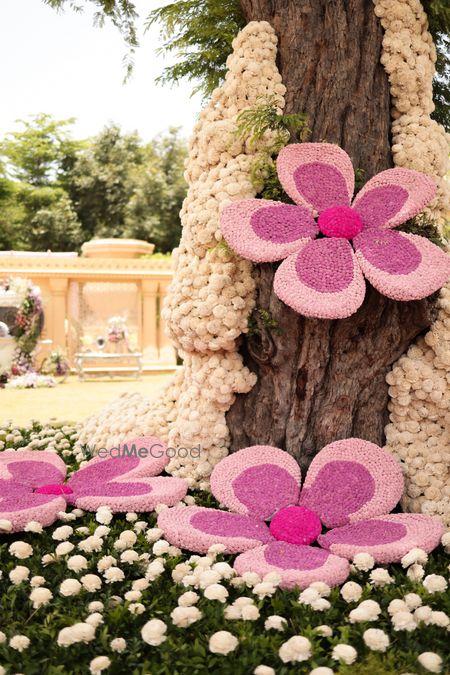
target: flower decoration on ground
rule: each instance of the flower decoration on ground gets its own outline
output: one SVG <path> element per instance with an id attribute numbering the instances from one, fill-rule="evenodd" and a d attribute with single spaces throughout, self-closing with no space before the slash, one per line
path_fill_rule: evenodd
<path id="1" fill-rule="evenodd" d="M 435 245 L 421 236 L 391 230 L 418 214 L 434 197 L 437 188 L 431 178 L 414 170 L 402 168 L 387 169 L 369 180 L 351 204 L 354 188 L 354 171 L 349 155 L 336 145 L 325 143 L 288 144 L 280 153 L 277 162 L 278 175 L 284 189 L 295 204 L 259 199 L 239 200 L 227 206 L 221 213 L 221 229 L 226 242 L 242 257 L 255 262 L 283 261 L 275 274 L 274 289 L 280 299 L 299 313 L 311 317 L 333 319 L 348 317 L 360 307 L 365 297 L 365 278 L 382 294 L 393 299 L 406 301 L 424 298 L 442 287 L 450 276 L 450 257 Z"/>
<path id="2" fill-rule="evenodd" d="M 262 577 L 271 572 L 278 572 L 283 587 L 305 587 L 318 580 L 333 586 L 343 582 L 349 574 L 349 561 L 359 552 L 367 552 L 379 563 L 397 562 L 415 546 L 429 552 L 438 545 L 443 531 L 442 523 L 435 517 L 419 514 L 388 514 L 400 499 L 404 486 L 401 467 L 390 454 L 373 443 L 354 438 L 331 443 L 321 450 L 312 461 L 301 489 L 301 472 L 296 460 L 280 449 L 268 446 L 254 446 L 243 449 L 223 459 L 215 468 L 211 477 L 211 490 L 216 499 L 231 511 L 191 506 L 166 509 L 159 515 L 158 524 L 168 541 L 179 547 L 198 552 L 206 552 L 212 544 L 224 544 L 228 553 L 242 553 L 235 560 L 234 566 L 238 573 L 254 572 Z M 315 540 L 320 546 L 310 546 Z"/>
<path id="3" fill-rule="evenodd" d="M 67 468 L 65 463 L 56 453 L 48 451 L 8 450 L 0 453 L 0 521 L 9 523 L 8 532 L 23 531 L 28 523 L 33 521 L 45 526 L 51 525 L 58 517 L 58 513 L 65 510 L 67 503 L 87 511 L 95 511 L 102 506 L 108 506 L 111 512 L 151 512 L 159 503 L 173 506 L 187 494 L 187 483 L 183 479 L 159 475 L 170 460 L 165 446 L 159 439 L 152 437 L 140 437 L 127 442 L 90 460 L 65 483 Z"/>

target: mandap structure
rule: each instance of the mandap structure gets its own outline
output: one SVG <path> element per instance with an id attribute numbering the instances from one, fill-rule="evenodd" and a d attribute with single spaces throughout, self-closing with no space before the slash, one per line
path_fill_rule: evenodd
<path id="1" fill-rule="evenodd" d="M 78 442 L 111 446 L 131 435 L 156 435 L 173 447 L 202 446 L 201 458 L 175 457 L 166 468 L 174 476 L 186 479 L 190 487 L 208 488 L 211 472 L 228 453 L 250 445 L 266 444 L 288 450 L 305 469 L 319 449 L 334 439 L 357 436 L 386 447 L 401 461 L 406 483 L 403 505 L 410 510 L 439 516 L 450 526 L 450 490 L 448 478 L 450 451 L 450 284 L 429 300 L 405 303 L 385 299 L 367 284 L 366 298 L 356 315 L 343 319 L 306 319 L 292 311 L 272 293 L 275 266 L 266 263 L 253 265 L 224 242 L 220 214 L 235 201 L 255 199 L 258 191 L 254 178 L 255 162 L 270 155 L 276 132 L 270 129 L 255 140 L 238 134 L 239 114 L 269 100 L 279 114 L 307 112 L 311 134 L 307 141 L 339 144 L 368 178 L 393 166 L 426 174 L 436 194 L 423 201 L 422 218 L 442 230 L 448 199 L 448 139 L 443 128 L 433 119 L 432 83 L 436 53 L 420 0 L 377 0 L 355 13 L 354 40 L 338 59 L 330 46 L 322 61 L 338 85 L 329 87 L 329 100 L 318 100 L 313 86 L 324 74 L 306 31 L 309 18 L 298 10 L 298 38 L 293 37 L 286 14 L 271 15 L 272 2 L 242 2 L 248 24 L 234 40 L 224 83 L 215 91 L 194 127 L 186 168 L 189 190 L 181 214 L 183 229 L 181 243 L 174 256 L 175 274 L 163 312 L 172 341 L 184 363 L 160 398 L 152 402 L 136 394 L 125 395 L 85 421 Z M 349 52 L 369 31 L 358 66 L 372 90 L 360 91 L 353 77 L 348 86 L 355 89 L 355 101 L 336 103 L 348 95 L 338 89 L 351 71 Z M 364 114 L 374 134 L 366 133 L 364 145 L 355 130 L 359 121 L 358 96 L 371 102 Z M 322 2 L 316 3 L 320 30 L 329 30 L 329 44 L 336 49 L 341 28 L 327 26 Z M 304 68 L 297 67 L 296 78 L 289 69 L 289 49 L 298 49 L 298 60 L 304 59 Z M 336 104 L 337 129 L 323 118 L 324 107 Z M 267 321 L 249 336 L 249 317 L 265 316 Z M 356 380 L 361 360 L 375 365 L 366 369 L 367 384 Z M 378 63 L 369 64 L 375 53 Z"/>

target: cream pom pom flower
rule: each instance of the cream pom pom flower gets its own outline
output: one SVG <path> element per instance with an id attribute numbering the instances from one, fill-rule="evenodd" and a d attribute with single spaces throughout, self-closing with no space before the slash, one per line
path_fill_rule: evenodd
<path id="1" fill-rule="evenodd" d="M 119 637 L 111 640 L 110 645 L 111 650 L 115 652 L 120 653 L 124 652 L 127 646 L 126 640 L 123 638 Z"/>
<path id="2" fill-rule="evenodd" d="M 344 600 L 349 603 L 352 602 L 357 602 L 360 598 L 362 594 L 363 590 L 361 586 L 357 583 L 353 581 L 349 581 L 344 584 L 340 589 L 340 593 Z"/>
<path id="3" fill-rule="evenodd" d="M 442 575 L 430 574 L 425 577 L 422 583 L 425 589 L 430 593 L 444 592 L 448 586 L 446 579 Z"/>
<path id="4" fill-rule="evenodd" d="M 337 661 L 340 661 L 350 666 L 356 660 L 358 655 L 356 649 L 349 645 L 341 643 L 334 646 L 332 651 L 331 658 Z"/>
<path id="5" fill-rule="evenodd" d="M 33 549 L 31 545 L 23 541 L 15 541 L 9 546 L 8 550 L 11 555 L 19 559 L 26 559 L 30 557 L 33 553 Z"/>
<path id="6" fill-rule="evenodd" d="M 349 615 L 349 619 L 350 623 L 355 623 L 362 622 L 373 621 L 377 620 L 381 612 L 381 608 L 379 604 L 375 601 L 368 599 L 360 603 L 356 608 L 351 611 Z"/>
<path id="7" fill-rule="evenodd" d="M 229 595 L 228 590 L 222 584 L 216 583 L 217 584 L 212 584 L 207 587 L 204 591 L 204 597 L 210 600 L 215 600 L 224 603 Z"/>
<path id="8" fill-rule="evenodd" d="M 287 624 L 287 620 L 285 618 L 278 615 L 270 615 L 265 621 L 264 626 L 265 630 L 276 630 L 282 633 L 286 628 Z"/>
<path id="9" fill-rule="evenodd" d="M 85 556 L 79 555 L 74 555 L 67 559 L 66 564 L 69 570 L 76 572 L 82 571 L 88 567 L 88 561 Z"/>
<path id="10" fill-rule="evenodd" d="M 148 644 L 152 646 L 158 646 L 164 642 L 167 638 L 166 634 L 167 630 L 167 626 L 162 620 L 158 619 L 151 619 L 142 627 L 141 632 L 142 639 Z"/>
<path id="11" fill-rule="evenodd" d="M 92 574 L 86 574 L 79 579 L 84 589 L 91 593 L 97 591 L 101 588 L 102 584 L 102 580 L 98 575 Z"/>
<path id="12" fill-rule="evenodd" d="M 238 647 L 239 641 L 233 634 L 228 631 L 219 631 L 210 636 L 208 644 L 209 651 L 213 653 L 223 655 L 227 655 L 233 651 Z"/>
<path id="13" fill-rule="evenodd" d="M 202 614 L 198 608 L 194 606 L 189 606 L 185 607 L 181 606 L 177 606 L 170 614 L 172 621 L 176 626 L 184 628 L 188 627 L 202 618 Z"/>
<path id="14" fill-rule="evenodd" d="M 49 589 L 42 587 L 38 587 L 33 589 L 29 596 L 35 610 L 42 606 L 47 605 L 53 597 L 52 593 Z"/>
<path id="15" fill-rule="evenodd" d="M 393 625 L 394 631 L 405 631 L 410 632 L 414 631 L 417 627 L 414 616 L 411 612 L 407 611 L 399 611 L 394 614 L 391 619 Z"/>
<path id="16" fill-rule="evenodd" d="M 419 655 L 417 659 L 422 666 L 424 668 L 428 671 L 434 673 L 440 673 L 442 670 L 442 658 L 437 654 L 433 652 L 424 652 Z"/>
<path id="17" fill-rule="evenodd" d="M 14 635 L 9 641 L 9 646 L 13 649 L 17 651 L 21 652 L 28 648 L 30 644 L 30 640 L 27 636 L 21 635 Z"/>
<path id="18" fill-rule="evenodd" d="M 312 656 L 312 646 L 310 641 L 306 637 L 297 635 L 291 638 L 281 645 L 278 652 L 280 658 L 284 663 L 299 662 L 307 660 Z"/>
<path id="19" fill-rule="evenodd" d="M 111 666 L 111 660 L 106 656 L 98 656 L 91 660 L 89 667 L 89 669 L 92 675 L 98 675 Z"/>
<path id="20" fill-rule="evenodd" d="M 390 642 L 389 637 L 382 629 L 371 628 L 364 631 L 363 635 L 363 639 L 365 643 L 372 651 L 376 651 L 385 652 L 389 646 Z"/>
<path id="21" fill-rule="evenodd" d="M 76 579 L 69 578 L 63 581 L 60 586 L 59 591 L 60 594 L 66 597 L 74 596 L 78 594 L 82 587 L 81 583 Z"/>
<path id="22" fill-rule="evenodd" d="M 10 571 L 8 575 L 13 585 L 17 585 L 29 578 L 30 572 L 29 568 L 21 565 L 18 565 Z"/>

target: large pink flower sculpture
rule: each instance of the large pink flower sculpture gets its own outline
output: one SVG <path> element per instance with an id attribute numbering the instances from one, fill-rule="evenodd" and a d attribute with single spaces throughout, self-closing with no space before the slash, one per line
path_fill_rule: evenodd
<path id="1" fill-rule="evenodd" d="M 329 444 L 318 453 L 311 463 L 303 485 L 300 490 L 300 469 L 296 461 L 284 451 L 270 446 L 254 446 L 243 449 L 223 459 L 214 469 L 211 478 L 211 490 L 216 499 L 232 511 L 191 506 L 170 508 L 159 514 L 158 525 L 170 543 L 192 551 L 206 552 L 212 544 L 224 544 L 226 553 L 241 553 L 233 564 L 239 574 L 249 571 L 263 575 L 274 571 L 280 574 L 282 587 L 306 587 L 314 581 L 323 581 L 330 585 L 342 583 L 349 574 L 349 559 L 359 552 L 369 552 L 379 564 L 399 561 L 403 555 L 416 546 L 430 552 L 439 542 L 444 528 L 438 518 L 420 514 L 387 514 L 398 502 L 403 492 L 404 484 L 400 466 L 390 454 L 372 443 L 358 439 L 348 439 Z M 323 527 L 332 528 L 321 534 Z M 310 546 L 316 540 L 320 546 Z"/>
<path id="2" fill-rule="evenodd" d="M 112 512 L 140 511 L 152 511 L 156 505 L 162 503 L 172 506 L 187 494 L 187 483 L 182 478 L 158 476 L 169 461 L 165 446 L 158 438 L 142 437 L 128 441 L 120 446 L 121 456 L 95 457 L 72 475 L 68 482 L 64 483 L 67 470 L 66 464 L 56 453 L 45 451 L 10 450 L 0 453 L 0 519 L 11 522 L 11 532 L 22 531 L 30 521 L 36 521 L 45 526 L 51 525 L 57 518 L 60 511 L 64 511 L 67 503 L 89 511 L 95 511 L 101 506 L 108 506 Z"/>
<path id="3" fill-rule="evenodd" d="M 391 230 L 420 212 L 434 197 L 437 187 L 428 176 L 409 169 L 397 168 L 384 171 L 371 178 L 351 204 L 354 188 L 354 171 L 349 156 L 336 145 L 325 143 L 290 144 L 280 152 L 277 162 L 278 173 L 282 186 L 296 205 L 261 199 L 240 200 L 228 205 L 221 214 L 221 227 L 225 240 L 240 256 L 255 262 L 270 262 L 285 259 L 275 274 L 274 289 L 279 298 L 296 311 L 306 316 L 331 319 L 348 317 L 360 307 L 366 294 L 363 274 L 380 293 L 396 300 L 413 300 L 426 297 L 442 287 L 450 276 L 450 257 L 424 237 Z"/>

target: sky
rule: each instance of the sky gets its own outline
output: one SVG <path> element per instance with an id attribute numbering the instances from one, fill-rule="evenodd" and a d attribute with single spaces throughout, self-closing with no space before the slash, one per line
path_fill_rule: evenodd
<path id="1" fill-rule="evenodd" d="M 72 130 L 75 138 L 85 138 L 96 134 L 109 122 L 119 123 L 124 131 L 137 131 L 145 142 L 172 126 L 181 126 L 183 135 L 187 137 L 201 108 L 200 96 L 191 97 L 192 85 L 186 82 L 176 87 L 156 85 L 155 80 L 167 63 L 164 57 L 155 55 L 155 50 L 160 44 L 159 28 L 155 27 L 144 36 L 141 22 L 141 45 L 136 54 L 134 71 L 131 80 L 123 85 L 125 70 L 122 60 L 126 52 L 126 46 L 118 30 L 108 22 L 102 29 L 92 25 L 92 11 L 87 7 L 82 15 L 69 9 L 60 14 L 44 4 L 43 0 L 0 0 L 0 133 L 0 139 L 8 132 L 20 128 L 14 121 L 43 111 L 52 114 L 56 119 L 77 118 Z M 154 8 L 163 5 L 168 0 L 136 0 L 136 5 L 142 19 Z"/>

